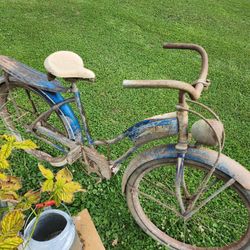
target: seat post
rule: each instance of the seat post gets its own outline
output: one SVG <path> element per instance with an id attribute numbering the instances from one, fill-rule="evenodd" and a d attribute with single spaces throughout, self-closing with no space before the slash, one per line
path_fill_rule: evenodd
<path id="1" fill-rule="evenodd" d="M 48 72 L 47 73 L 47 77 L 48 81 L 52 81 L 55 80 L 56 77 L 52 74 Z"/>
<path id="2" fill-rule="evenodd" d="M 72 85 L 72 93 L 74 93 L 75 101 L 80 114 L 83 126 L 84 131 L 89 145 L 92 145 L 93 143 L 93 139 L 91 137 L 89 127 L 87 121 L 84 105 L 82 103 L 80 97 L 80 93 L 77 86 L 75 82 L 73 82 Z"/>

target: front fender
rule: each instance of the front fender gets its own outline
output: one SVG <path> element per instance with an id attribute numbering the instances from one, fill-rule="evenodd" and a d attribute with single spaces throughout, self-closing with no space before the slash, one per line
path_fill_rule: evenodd
<path id="1" fill-rule="evenodd" d="M 126 186 L 126 184 L 131 174 L 141 165 L 149 161 L 160 159 L 165 159 L 169 158 L 170 159 L 177 158 L 177 152 L 175 148 L 175 145 L 171 144 L 172 145 L 162 145 L 145 151 L 132 160 L 129 165 L 124 174 L 122 182 L 122 192 L 124 193 Z M 221 154 L 219 161 L 217 165 L 217 169 L 234 179 L 246 189 L 250 191 L 250 172 L 245 168 L 237 162 L 223 154 Z M 193 148 L 189 147 L 184 159 L 195 161 L 209 166 L 212 168 L 217 158 L 218 154 L 216 151 L 205 148 Z"/>

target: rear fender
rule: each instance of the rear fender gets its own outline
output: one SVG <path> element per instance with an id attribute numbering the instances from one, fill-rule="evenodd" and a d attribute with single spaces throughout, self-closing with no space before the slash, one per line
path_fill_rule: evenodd
<path id="1" fill-rule="evenodd" d="M 128 180 L 134 171 L 141 165 L 149 161 L 160 159 L 172 159 L 177 158 L 177 152 L 174 145 L 162 145 L 143 152 L 131 161 L 123 176 L 122 185 L 122 192 L 125 192 L 126 185 Z M 219 161 L 217 165 L 217 169 L 234 179 L 243 187 L 248 190 L 250 190 L 250 172 L 245 168 L 237 162 L 223 154 L 221 154 Z M 195 161 L 206 165 L 212 168 L 217 158 L 218 154 L 216 151 L 204 148 L 193 148 L 189 147 L 184 159 Z"/>
<path id="2" fill-rule="evenodd" d="M 81 128 L 77 118 L 73 111 L 71 107 L 68 103 L 66 103 L 62 105 L 58 108 L 59 114 L 62 118 L 65 126 L 68 132 L 69 136 L 70 139 L 76 141 L 81 142 L 82 140 L 81 132 Z M 51 106 L 54 105 L 58 104 L 64 101 L 65 100 L 61 93 L 46 91 L 44 90 L 31 87 L 33 90 L 45 98 Z M 5 78 L 1 76 L 0 77 L 0 88 L 1 86 L 0 93 L 6 93 L 1 95 L 1 97 L 0 104 L 4 104 L 6 100 L 2 100 L 7 98 L 8 91 L 8 87 L 5 83 Z M 10 84 L 17 86 L 24 83 L 13 81 L 10 78 Z"/>

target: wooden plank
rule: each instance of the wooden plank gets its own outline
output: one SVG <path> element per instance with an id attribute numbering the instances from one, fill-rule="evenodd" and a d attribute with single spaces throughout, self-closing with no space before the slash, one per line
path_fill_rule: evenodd
<path id="1" fill-rule="evenodd" d="M 87 209 L 82 210 L 77 216 L 73 218 L 76 226 L 76 228 L 80 238 L 83 240 L 84 248 L 82 249 L 87 250 L 105 250 L 105 247 L 104 247 L 93 222 Z"/>

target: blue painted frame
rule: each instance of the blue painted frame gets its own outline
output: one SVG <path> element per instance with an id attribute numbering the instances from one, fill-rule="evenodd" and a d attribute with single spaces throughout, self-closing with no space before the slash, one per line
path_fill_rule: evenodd
<path id="1" fill-rule="evenodd" d="M 61 115 L 65 117 L 66 118 L 65 120 L 69 123 L 65 124 L 70 136 L 70 139 L 77 141 L 81 141 L 81 127 L 78 120 L 73 111 L 70 105 L 66 104 L 64 104 L 59 107 L 59 115 Z M 39 89 L 40 93 L 47 99 L 49 99 L 52 104 L 57 104 L 65 100 L 63 96 L 59 93 L 46 91 Z"/>
<path id="2" fill-rule="evenodd" d="M 137 139 L 138 139 L 148 130 L 153 128 L 162 127 L 166 128 L 166 136 L 174 135 L 178 134 L 179 130 L 178 121 L 177 117 L 172 118 L 157 118 L 159 119 L 150 118 L 146 119 L 135 124 L 126 130 L 120 135 L 117 138 L 119 139 L 112 139 L 116 142 L 120 141 L 126 137 L 132 141 L 136 143 Z M 62 104 L 59 108 L 59 114 L 63 116 L 68 123 L 69 124 L 64 124 L 68 130 L 70 135 L 70 139 L 81 142 L 83 142 L 82 133 L 82 129 L 80 124 L 70 105 L 68 103 Z M 63 96 L 59 93 L 46 91 L 40 89 L 41 94 L 45 96 L 53 104 L 59 104 L 65 100 Z M 83 117 L 84 120 L 87 120 L 84 114 L 80 108 L 81 101 L 80 100 L 80 92 L 76 91 L 75 93 L 75 99 L 78 108 Z M 89 145 L 93 145 L 95 141 L 91 137 L 88 129 L 84 126 L 83 128 Z M 130 153 L 123 159 L 125 160 Z M 140 146 L 137 144 L 136 148 Z"/>
<path id="3" fill-rule="evenodd" d="M 133 141 L 136 141 L 140 136 L 143 133 L 147 130 L 152 128 L 159 127 L 168 127 L 169 129 L 168 133 L 169 135 L 173 135 L 177 134 L 179 130 L 178 127 L 178 122 L 176 116 L 175 118 L 155 119 L 146 119 L 137 123 L 129 128 L 124 132 L 124 135 Z"/>
<path id="4" fill-rule="evenodd" d="M 15 60 L 4 56 L 0 56 L 0 67 L 4 69 L 4 71 L 16 79 L 18 83 L 30 86 L 35 91 L 46 99 L 51 105 L 51 112 L 53 111 L 53 107 L 57 106 L 57 113 L 63 118 L 62 120 L 68 133 L 70 139 L 80 143 L 85 143 L 86 140 L 89 145 L 95 144 L 95 142 L 92 138 L 89 130 L 83 104 L 81 101 L 80 94 L 75 81 L 72 81 L 72 85 L 66 88 L 56 79 L 49 81 L 47 75 Z M 106 140 L 105 143 L 112 144 L 120 141 L 126 137 L 133 141 L 137 147 L 142 143 L 146 143 L 159 138 L 158 135 L 168 136 L 179 133 L 177 117 L 174 118 L 157 118 L 159 119 L 149 118 L 137 123 L 112 140 Z M 69 98 L 65 100 L 61 93 L 65 93 L 70 92 L 74 95 L 74 99 L 81 117 L 80 123 L 69 103 L 70 102 L 74 101 Z M 135 148 L 133 148 L 128 152 L 132 152 Z M 129 153 L 124 156 L 126 158 L 129 154 Z"/>

